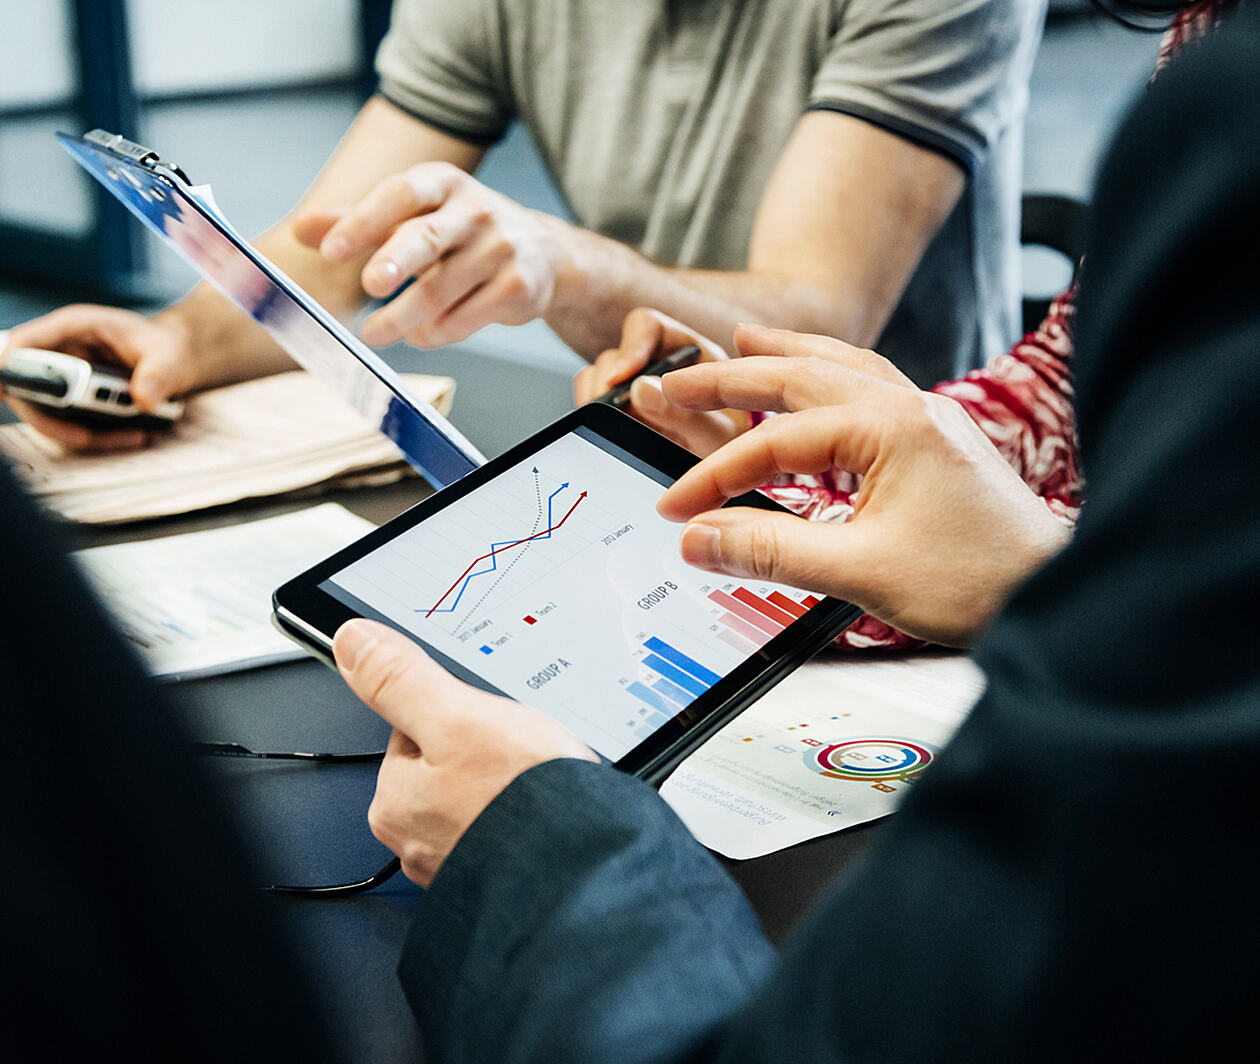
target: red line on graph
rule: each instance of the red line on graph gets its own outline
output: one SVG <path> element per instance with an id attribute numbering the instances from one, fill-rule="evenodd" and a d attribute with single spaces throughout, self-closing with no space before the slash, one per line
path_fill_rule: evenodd
<path id="1" fill-rule="evenodd" d="M 560 528 L 581 502 L 588 494 L 584 490 L 560 521 L 549 528 L 514 542 L 502 545 L 474 560 L 461 575 L 425 615 L 426 620 L 460 584 L 478 564 L 493 557 L 503 551 L 541 537 Z"/>

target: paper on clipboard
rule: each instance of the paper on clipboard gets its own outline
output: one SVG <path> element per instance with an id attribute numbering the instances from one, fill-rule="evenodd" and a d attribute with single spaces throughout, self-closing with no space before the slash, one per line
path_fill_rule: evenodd
<path id="1" fill-rule="evenodd" d="M 258 322 L 297 363 L 326 382 L 396 445 L 415 469 L 437 488 L 446 486 L 486 462 L 482 453 L 432 407 L 410 391 L 396 373 L 237 233 L 219 210 L 208 185 L 193 186 L 178 167 L 164 163 L 154 151 L 98 129 L 81 138 L 58 133 L 59 140 L 73 158 L 215 287 Z"/>

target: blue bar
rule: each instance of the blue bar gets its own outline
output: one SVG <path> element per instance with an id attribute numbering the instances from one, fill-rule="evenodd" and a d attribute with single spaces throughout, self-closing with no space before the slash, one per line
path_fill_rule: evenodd
<path id="1" fill-rule="evenodd" d="M 626 690 L 637 697 L 659 713 L 672 715 L 666 702 L 657 694 L 640 682 L 637 681 L 627 686 Z"/>
<path id="2" fill-rule="evenodd" d="M 657 637 L 652 637 L 645 642 L 644 646 L 703 682 L 706 688 L 711 687 L 719 681 L 721 677 L 674 648 Z"/>
<path id="3" fill-rule="evenodd" d="M 488 655 L 494 652 L 488 645 L 484 645 L 479 648 L 482 653 Z"/>
<path id="4" fill-rule="evenodd" d="M 660 674 L 696 696 L 703 694 L 710 685 L 704 683 L 673 666 L 655 654 L 649 654 L 643 661 L 644 665 L 654 670 Z"/>
<path id="5" fill-rule="evenodd" d="M 652 685 L 653 689 L 675 703 L 681 708 L 687 706 L 693 700 L 692 696 L 667 680 L 659 679 Z"/>

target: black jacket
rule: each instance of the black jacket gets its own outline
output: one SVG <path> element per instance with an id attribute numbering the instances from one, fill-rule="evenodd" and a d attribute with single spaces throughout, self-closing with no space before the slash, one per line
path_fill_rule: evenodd
<path id="1" fill-rule="evenodd" d="M 433 1058 L 445 1061 L 978 1061 L 1218 1059 L 1253 1041 L 1250 1011 L 1260 999 L 1260 365 L 1260 14 L 1252 4 L 1205 44 L 1189 46 L 1147 94 L 1118 135 L 1101 175 L 1078 312 L 1079 425 L 1089 498 L 1073 544 L 1015 595 L 975 654 L 990 680 L 986 695 L 857 871 L 819 906 L 776 961 L 739 892 L 649 790 L 596 765 L 554 761 L 523 776 L 471 827 L 424 898 L 400 971 Z"/>

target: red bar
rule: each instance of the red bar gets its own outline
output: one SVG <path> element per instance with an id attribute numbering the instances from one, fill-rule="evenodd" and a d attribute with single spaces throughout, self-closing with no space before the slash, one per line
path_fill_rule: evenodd
<path id="1" fill-rule="evenodd" d="M 768 600 L 798 618 L 804 615 L 807 611 L 806 607 L 795 602 L 782 593 L 777 591 L 773 591 L 767 596 Z"/>
<path id="2" fill-rule="evenodd" d="M 784 626 L 770 620 L 765 616 L 729 595 L 720 591 L 714 591 L 708 596 L 711 600 L 727 609 L 732 613 L 769 635 L 776 635 L 782 630 Z"/>
<path id="3" fill-rule="evenodd" d="M 814 596 L 811 595 L 802 600 L 805 605 L 810 609 L 819 604 L 821 600 Z"/>
<path id="4" fill-rule="evenodd" d="M 720 616 L 719 620 L 729 628 L 754 642 L 757 649 L 766 643 L 768 634 L 730 613 L 725 613 Z"/>
<path id="5" fill-rule="evenodd" d="M 796 619 L 793 615 L 775 606 L 744 588 L 740 587 L 733 592 L 734 597 L 786 628 Z"/>
<path id="6" fill-rule="evenodd" d="M 537 623 L 536 618 L 531 615 L 528 615 L 523 618 L 524 623 L 528 625 L 533 625 Z"/>

